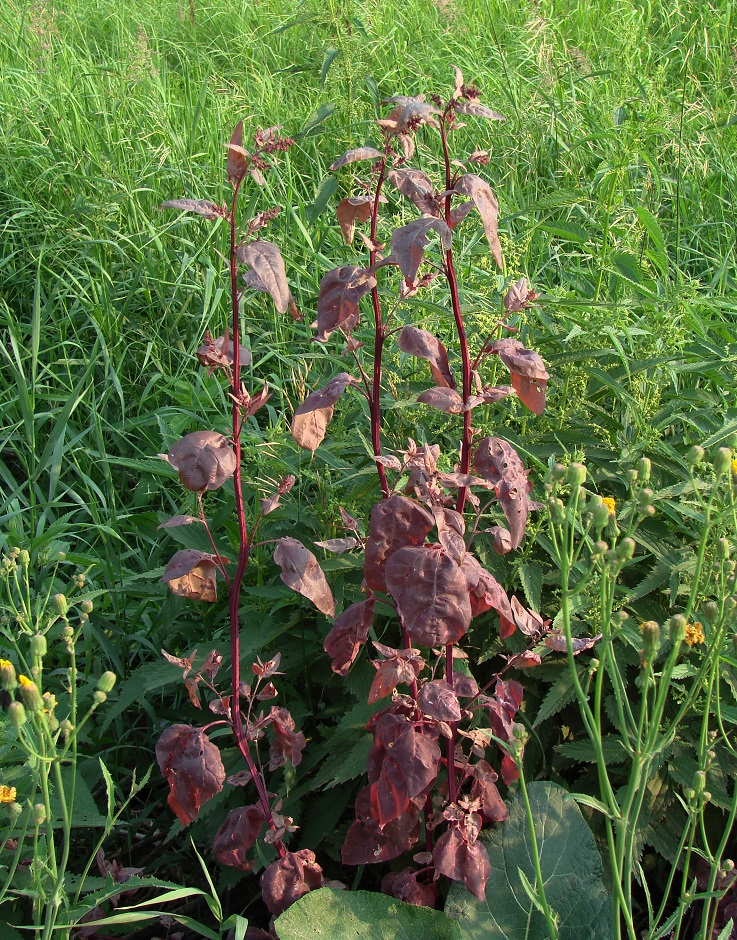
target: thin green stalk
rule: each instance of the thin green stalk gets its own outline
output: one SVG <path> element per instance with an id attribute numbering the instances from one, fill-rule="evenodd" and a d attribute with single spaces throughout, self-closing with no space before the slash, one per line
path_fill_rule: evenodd
<path id="1" fill-rule="evenodd" d="M 520 789 L 525 807 L 526 818 L 530 839 L 533 866 L 535 871 L 536 887 L 539 901 L 542 907 L 548 930 L 549 940 L 557 940 L 559 934 L 555 917 L 549 906 L 545 893 L 545 889 L 535 828 L 535 823 L 526 785 L 524 770 L 521 759 L 517 760 L 517 765 L 519 772 L 519 779 Z"/>

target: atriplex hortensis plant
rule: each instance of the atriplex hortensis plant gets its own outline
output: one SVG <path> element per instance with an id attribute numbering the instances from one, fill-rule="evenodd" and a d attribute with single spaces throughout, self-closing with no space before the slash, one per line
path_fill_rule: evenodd
<path id="1" fill-rule="evenodd" d="M 257 745 L 269 729 L 271 734 L 268 769 L 275 770 L 289 760 L 294 766 L 300 763 L 305 742 L 287 708 L 272 706 L 266 716 L 256 708 L 279 694 L 271 680 L 278 673 L 279 653 L 266 663 L 253 663 L 254 685 L 240 679 L 239 609 L 243 580 L 263 517 L 275 509 L 296 480 L 288 475 L 274 494 L 262 500 L 254 520 L 249 520 L 242 476 L 242 428 L 246 419 L 257 412 L 270 397 L 266 386 L 253 396 L 241 379 L 241 368 L 250 364 L 250 352 L 242 345 L 241 294 L 238 284 L 239 263 L 246 268 L 241 278 L 248 288 L 269 293 L 279 312 L 299 316 L 290 292 L 279 248 L 256 235 L 279 213 L 277 208 L 260 213 L 248 223 L 244 241 L 237 240 L 237 199 L 248 177 L 260 186 L 269 167 L 267 155 L 286 150 L 294 143 L 271 128 L 255 133 L 253 154 L 242 147 L 243 122 L 238 123 L 228 146 L 227 172 L 233 191 L 230 206 L 188 199 L 165 202 L 161 207 L 190 211 L 211 220 L 223 219 L 228 226 L 231 323 L 217 339 L 207 334 L 197 359 L 211 373 L 221 369 L 227 380 L 232 404 L 230 436 L 211 430 L 195 431 L 173 444 L 165 458 L 178 472 L 181 483 L 197 497 L 198 516 L 176 516 L 162 524 L 166 527 L 201 522 L 211 543 L 212 554 L 188 548 L 177 552 L 168 563 L 163 579 L 177 595 L 210 602 L 216 601 L 216 578 L 219 573 L 228 586 L 231 673 L 229 694 L 222 693 L 214 683 L 223 658 L 213 651 L 195 672 L 194 658 L 165 657 L 182 668 L 191 701 L 200 708 L 198 689 L 201 683 L 214 695 L 209 708 L 220 717 L 206 727 L 229 724 L 247 768 L 226 781 L 236 786 L 254 785 L 257 802 L 232 810 L 214 837 L 213 851 L 220 862 L 246 871 L 253 866 L 248 854 L 266 825 L 265 841 L 274 845 L 279 858 L 266 869 L 261 880 L 264 900 L 273 914 L 278 914 L 303 894 L 323 884 L 322 872 L 309 848 L 289 853 L 284 844 L 285 833 L 295 828 L 268 792 Z M 226 776 L 218 748 L 207 738 L 206 729 L 176 723 L 165 730 L 156 746 L 157 761 L 170 786 L 168 802 L 184 826 L 196 819 L 202 805 L 223 788 Z M 321 612 L 334 617 L 334 600 L 314 555 L 292 537 L 278 540 L 274 556 L 286 584 L 312 600 Z M 234 573 L 229 574 L 229 558 L 217 543 L 204 511 L 203 494 L 218 488 L 232 478 L 239 535 Z"/>
<path id="2" fill-rule="evenodd" d="M 516 339 L 490 334 L 472 354 L 467 336 L 453 256 L 453 231 L 475 206 L 497 266 L 503 268 L 496 197 L 488 183 L 450 157 L 449 139 L 463 115 L 499 120 L 502 116 L 480 103 L 478 93 L 456 69 L 455 88 L 447 103 L 438 98 L 392 96 L 390 116 L 377 122 L 384 140 L 380 149 L 366 146 L 346 152 L 330 168 L 372 160 L 371 182 L 360 195 L 343 198 L 336 211 L 346 242 L 352 243 L 357 222 L 370 222 L 367 266 L 347 264 L 328 272 L 320 283 L 316 340 L 326 342 L 332 333 L 341 333 L 358 366 L 359 379 L 343 372 L 310 396 L 295 412 L 291 433 L 300 445 L 314 452 L 323 438 L 337 399 L 353 385 L 368 399 L 372 446 L 383 498 L 372 509 L 364 563 L 365 600 L 351 605 L 338 617 L 324 644 L 336 673 L 345 676 L 368 638 L 377 603 L 399 616 L 401 649 L 374 642 L 381 657 L 368 699 L 371 704 L 391 695 L 391 704 L 374 715 L 367 727 L 375 739 L 368 760 L 368 783 L 356 800 L 356 818 L 342 848 L 343 861 L 354 866 L 395 859 L 424 838 L 424 850 L 414 855 L 417 866 L 386 877 L 383 890 L 417 904 L 436 904 L 438 874 L 460 881 L 482 900 L 491 865 L 478 835 L 483 825 L 506 819 L 507 809 L 496 787 L 497 775 L 486 758 L 488 745 L 496 741 L 503 753 L 500 772 L 507 785 L 518 778 L 521 747 L 514 719 L 524 695 L 520 682 L 503 678 L 510 666 L 532 666 L 541 660 L 531 649 L 510 658 L 483 690 L 466 667 L 453 668 L 463 655 L 457 647 L 475 617 L 493 608 L 499 615 L 502 638 L 520 628 L 532 641 L 565 651 L 565 639 L 552 633 L 540 617 L 512 598 L 469 550 L 491 503 L 498 501 L 508 524 L 486 528 L 498 553 L 504 554 L 521 545 L 532 503 L 527 471 L 513 446 L 498 438 L 478 437 L 471 424 L 472 410 L 514 394 L 536 415 L 544 411 L 547 372 L 541 358 Z M 382 357 L 386 340 L 395 332 L 400 350 L 428 361 L 434 384 L 417 399 L 444 412 L 463 416 L 459 463 L 451 473 L 438 471 L 439 446 L 410 443 L 400 456 L 382 452 Z M 428 286 L 440 273 L 445 279 L 460 352 L 461 389 L 457 385 L 445 346 L 430 332 L 398 321 L 402 301 Z M 421 217 L 391 232 L 387 254 L 379 240 L 379 210 L 386 182 L 417 207 Z M 445 173 L 438 188 L 424 171 L 406 166 L 415 153 L 415 133 L 423 125 L 439 132 Z M 359 323 L 359 302 L 371 295 L 374 335 L 372 365 L 365 366 L 361 346 L 351 334 Z M 485 386 L 479 374 L 484 362 L 496 354 L 510 371 L 512 386 Z M 402 275 L 397 298 L 385 314 L 376 274 L 396 266 Z M 521 311 L 533 297 L 523 278 L 504 297 L 505 315 Z M 343 523 L 355 537 L 321 545 L 338 552 L 360 543 L 357 522 L 343 511 Z M 441 262 L 420 273 L 430 232 L 439 236 Z M 475 151 L 465 162 L 487 164 L 486 153 Z M 469 536 L 463 513 L 468 504 L 473 510 Z M 497 331 L 517 332 L 500 319 Z M 485 506 L 472 490 L 481 489 L 487 498 Z M 578 652 L 594 643 L 581 640 Z M 387 471 L 397 472 L 393 488 Z"/>

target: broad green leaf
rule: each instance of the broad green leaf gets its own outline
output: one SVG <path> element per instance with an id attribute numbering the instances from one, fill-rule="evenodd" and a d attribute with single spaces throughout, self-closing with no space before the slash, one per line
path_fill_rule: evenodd
<path id="1" fill-rule="evenodd" d="M 575 803 L 565 801 L 566 790 L 550 782 L 534 782 L 528 788 L 547 904 L 559 918 L 559 940 L 611 940 L 609 896 L 602 881 L 603 867 L 592 833 Z M 486 890 L 486 901 L 480 904 L 459 884 L 452 884 L 446 905 L 446 913 L 460 922 L 464 940 L 549 940 L 546 920 L 529 896 L 520 873 L 534 889 L 537 884 L 531 858 L 531 845 L 524 806 L 519 795 L 509 805 L 510 816 L 507 822 L 481 837 L 492 861 L 492 871 Z"/>
<path id="2" fill-rule="evenodd" d="M 461 940 L 462 935 L 458 924 L 440 912 L 407 904 L 379 893 L 363 891 L 351 892 L 323 888 L 306 895 L 295 903 L 276 920 L 275 925 L 280 940 L 332 940 L 349 937 L 353 940 Z"/>

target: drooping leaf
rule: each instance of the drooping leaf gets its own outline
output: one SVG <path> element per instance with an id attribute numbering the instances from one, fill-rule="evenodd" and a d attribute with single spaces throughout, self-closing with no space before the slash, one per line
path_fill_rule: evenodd
<path id="1" fill-rule="evenodd" d="M 443 552 L 419 546 L 400 549 L 391 555 L 386 565 L 386 584 L 397 605 L 400 616 L 412 641 L 422 645 L 434 647 L 458 642 L 468 629 L 471 619 L 471 609 L 466 578 L 457 564 Z"/>
<path id="2" fill-rule="evenodd" d="M 254 865 L 247 857 L 247 853 L 259 837 L 265 820 L 261 807 L 257 805 L 250 805 L 231 810 L 215 835 L 213 842 L 213 853 L 220 864 L 236 868 L 243 871 L 249 871 Z"/>
<path id="3" fill-rule="evenodd" d="M 469 213 L 475 208 L 475 203 L 471 200 L 469 200 L 458 204 L 451 209 L 449 227 L 453 229 L 462 222 Z"/>
<path id="4" fill-rule="evenodd" d="M 565 800 L 566 791 L 555 783 L 535 781 L 527 785 L 547 902 L 558 918 L 559 940 L 612 940 L 609 896 L 603 882 L 603 865 L 592 834 L 577 805 Z M 486 899 L 482 902 L 475 900 L 459 885 L 452 884 L 445 910 L 446 914 L 460 923 L 464 940 L 515 940 L 523 936 L 531 940 L 548 940 L 548 927 L 543 913 L 538 910 L 529 896 L 519 874 L 520 870 L 533 887 L 536 882 L 525 807 L 519 795 L 510 802 L 508 822 L 483 834 L 480 838 L 494 862 L 486 888 Z"/>
<path id="5" fill-rule="evenodd" d="M 418 396 L 417 401 L 449 414 L 461 414 L 465 410 L 462 396 L 454 388 L 440 387 L 434 387 L 423 392 Z"/>
<path id="6" fill-rule="evenodd" d="M 359 323 L 359 301 L 377 285 L 376 278 L 365 269 L 352 265 L 344 265 L 326 273 L 320 283 L 317 308 L 317 321 L 318 331 L 315 340 L 323 343 L 335 330 L 340 329 L 347 334 Z"/>
<path id="7" fill-rule="evenodd" d="M 274 560 L 281 568 L 281 579 L 289 587 L 312 601 L 318 609 L 327 616 L 335 617 L 335 604 L 328 584 L 316 558 L 302 543 L 292 537 L 282 537 L 278 542 L 274 554 Z"/>
<path id="8" fill-rule="evenodd" d="M 444 386 L 453 389 L 457 386 L 449 365 L 447 352 L 443 344 L 432 334 L 425 330 L 408 325 L 403 327 L 398 336 L 398 346 L 403 352 L 416 357 L 426 359 L 429 363 L 433 377 L 439 386 Z"/>
<path id="9" fill-rule="evenodd" d="M 392 103 L 398 106 L 393 112 L 397 132 L 402 133 L 417 126 L 421 123 L 427 123 L 433 126 L 437 126 L 433 115 L 442 113 L 437 107 L 425 101 L 425 95 L 420 95 L 415 97 L 400 95 L 396 95 L 385 99 L 385 103 Z"/>
<path id="10" fill-rule="evenodd" d="M 574 656 L 593 648 L 596 643 L 602 638 L 602 634 L 598 634 L 593 637 L 572 637 L 571 644 Z M 548 634 L 544 640 L 545 646 L 554 651 L 563 653 L 567 651 L 567 644 L 566 637 L 561 634 Z"/>
<path id="11" fill-rule="evenodd" d="M 439 891 L 436 883 L 426 884 L 418 881 L 418 871 L 406 867 L 400 871 L 388 872 L 381 881 L 381 892 L 409 904 L 434 909 L 439 899 Z"/>
<path id="12" fill-rule="evenodd" d="M 310 394 L 300 406 L 294 412 L 291 429 L 292 436 L 297 443 L 304 448 L 314 452 L 324 438 L 325 430 L 333 414 L 333 406 L 350 384 L 355 384 L 356 380 L 349 373 L 340 373 L 325 386 Z"/>
<path id="13" fill-rule="evenodd" d="M 172 445 L 165 459 L 179 472 L 180 481 L 186 488 L 195 492 L 203 492 L 218 489 L 235 472 L 236 458 L 229 441 L 224 435 L 214 431 L 197 431 L 187 435 Z"/>
<path id="14" fill-rule="evenodd" d="M 473 618 L 490 609 L 495 609 L 504 617 L 512 619 L 513 615 L 509 599 L 501 584 L 481 565 L 475 557 L 467 553 L 464 557 L 462 563 L 462 569 L 467 580 Z"/>
<path id="15" fill-rule="evenodd" d="M 472 766 L 474 780 L 471 792 L 471 799 L 478 799 L 480 803 L 480 811 L 485 818 L 492 822 L 503 822 L 509 817 L 509 811 L 500 794 L 496 784 L 498 776 L 489 763 L 482 759 Z"/>
<path id="16" fill-rule="evenodd" d="M 348 151 L 338 158 L 330 165 L 329 170 L 334 171 L 339 169 L 349 164 L 369 159 L 377 159 L 382 157 L 382 153 L 373 147 L 365 146 Z"/>
<path id="17" fill-rule="evenodd" d="M 283 766 L 287 759 L 296 767 L 301 761 L 306 741 L 304 733 L 295 731 L 295 723 L 288 709 L 272 705 L 270 715 L 274 737 L 270 747 L 270 756 L 269 769 L 273 771 L 279 767 Z"/>
<path id="18" fill-rule="evenodd" d="M 175 209 L 181 211 L 193 212 L 209 220 L 214 220 L 223 217 L 224 213 L 221 207 L 207 200 L 179 199 L 164 202 L 160 204 L 159 209 Z"/>
<path id="19" fill-rule="evenodd" d="M 489 120 L 502 121 L 506 118 L 501 114 L 475 100 L 470 100 L 462 99 L 456 101 L 453 106 L 456 113 L 464 115 L 475 116 L 485 118 Z"/>
<path id="20" fill-rule="evenodd" d="M 386 591 L 385 570 L 386 562 L 392 552 L 405 546 L 422 544 L 435 523 L 434 518 L 430 512 L 414 500 L 395 494 L 386 500 L 382 500 L 374 506 L 371 512 L 364 568 L 364 575 L 367 585 L 373 590 Z"/>
<path id="21" fill-rule="evenodd" d="M 502 439 L 485 437 L 479 443 L 473 455 L 473 468 L 478 474 L 494 483 L 496 491 L 509 525 L 510 545 L 512 549 L 518 548 L 523 539 L 530 507 L 529 502 L 529 485 L 526 471 L 515 449 Z"/>
<path id="22" fill-rule="evenodd" d="M 279 248 L 273 243 L 259 239 L 245 243 L 237 248 L 237 258 L 247 265 L 257 276 L 258 280 L 265 290 L 271 297 L 279 313 L 285 313 L 292 299 L 291 291 L 288 284 L 284 262 Z"/>
<path id="23" fill-rule="evenodd" d="M 443 722 L 449 722 L 460 721 L 462 714 L 456 693 L 444 679 L 436 679 L 424 683 L 418 695 L 418 703 L 424 714 Z"/>
<path id="24" fill-rule="evenodd" d="M 404 903 L 381 893 L 364 891 L 335 891 L 329 888 L 323 888 L 300 900 L 276 921 L 275 927 L 281 940 L 336 940 L 349 937 L 354 940 L 462 940 L 459 925 L 439 911 Z"/>
<path id="25" fill-rule="evenodd" d="M 549 376 L 542 359 L 536 352 L 527 349 L 517 340 L 508 338 L 494 342 L 490 350 L 499 356 L 509 370 L 513 386 L 523 404 L 538 416 L 544 411 L 546 386 Z"/>
<path id="26" fill-rule="evenodd" d="M 365 601 L 353 604 L 337 617 L 330 632 L 324 642 L 324 650 L 332 657 L 331 669 L 340 676 L 346 676 L 352 664 L 355 660 L 363 644 L 367 641 L 369 630 L 373 622 L 375 600 L 371 598 Z"/>
<path id="27" fill-rule="evenodd" d="M 412 722 L 404 720 L 399 733 L 393 735 L 391 746 L 381 750 L 379 776 L 370 783 L 369 796 L 375 817 L 381 827 L 399 818 L 407 809 L 412 799 L 424 794 L 436 779 L 441 753 L 439 745 L 429 736 L 416 731 Z"/>
<path id="28" fill-rule="evenodd" d="M 504 296 L 504 308 L 507 313 L 512 313 L 520 311 L 525 308 L 528 296 L 528 289 L 526 277 L 522 277 L 510 287 Z"/>
<path id="29" fill-rule="evenodd" d="M 368 703 L 373 704 L 383 698 L 391 695 L 399 684 L 409 685 L 416 680 L 424 663 L 416 650 L 397 650 L 375 643 L 385 658 L 379 661 L 372 661 L 377 670 L 368 695 Z"/>
<path id="30" fill-rule="evenodd" d="M 474 201 L 482 220 L 485 234 L 494 258 L 499 268 L 503 269 L 502 249 L 498 234 L 498 225 L 499 209 L 497 200 L 489 184 L 480 177 L 474 174 L 465 174 L 457 180 L 454 188 L 455 192 L 468 196 Z"/>
<path id="31" fill-rule="evenodd" d="M 439 541 L 445 550 L 460 566 L 466 553 L 466 546 L 464 538 L 465 532 L 465 523 L 461 514 L 454 510 L 439 506 L 433 506 L 433 513 L 435 517 Z"/>
<path id="32" fill-rule="evenodd" d="M 441 219 L 430 216 L 422 216 L 405 226 L 395 229 L 392 234 L 390 246 L 391 256 L 398 266 L 408 282 L 413 284 L 424 255 L 424 250 L 428 242 L 427 234 L 430 230 L 434 230 L 439 234 L 442 247 L 448 251 L 452 244 L 452 232 L 445 222 Z"/>
<path id="33" fill-rule="evenodd" d="M 217 600 L 216 585 L 217 556 L 194 549 L 184 549 L 175 553 L 170 560 L 161 579 L 162 583 L 167 583 L 174 594 L 194 600 L 200 600 L 212 603 Z"/>
<path id="34" fill-rule="evenodd" d="M 433 184 L 429 177 L 422 171 L 410 168 L 391 169 L 387 175 L 388 181 L 403 195 L 407 198 L 418 208 L 421 213 L 433 216 L 440 217 L 440 210 L 437 198 L 435 197 Z"/>
<path id="35" fill-rule="evenodd" d="M 233 132 L 228 150 L 227 166 L 228 180 L 235 186 L 238 182 L 244 178 L 248 170 L 248 162 L 242 148 L 243 138 L 243 122 L 239 120 Z"/>
<path id="36" fill-rule="evenodd" d="M 166 729 L 156 744 L 156 755 L 160 770 L 167 780 L 170 788 L 168 803 L 185 827 L 198 816 L 201 806 L 222 789 L 225 778 L 225 772 L 218 748 L 210 742 L 206 734 L 201 730 L 188 725 L 175 724 Z"/>
<path id="37" fill-rule="evenodd" d="M 369 794 L 370 787 L 366 787 L 359 794 L 356 801 L 356 821 L 351 825 L 340 854 L 345 865 L 362 865 L 386 862 L 399 856 L 410 849 L 418 840 L 421 829 L 421 813 L 425 800 L 422 796 L 410 801 L 407 810 L 382 828 L 376 819 L 371 817 L 372 806 Z"/>
<path id="38" fill-rule="evenodd" d="M 272 914 L 276 916 L 281 914 L 296 901 L 304 895 L 321 887 L 323 883 L 322 868 L 317 864 L 315 854 L 310 849 L 303 849 L 297 852 L 287 852 L 284 857 L 279 859 L 268 866 L 261 877 L 262 899 Z"/>
<path id="39" fill-rule="evenodd" d="M 364 223 L 371 217 L 372 205 L 371 197 L 367 196 L 343 198 L 337 207 L 336 214 L 345 242 L 350 245 L 353 240 L 356 222 Z"/>
<path id="40" fill-rule="evenodd" d="M 455 882 L 461 882 L 472 895 L 480 902 L 485 901 L 485 889 L 491 870 L 488 853 L 483 843 L 468 838 L 460 827 L 452 826 L 438 839 L 433 851 L 433 862 L 437 871 Z"/>

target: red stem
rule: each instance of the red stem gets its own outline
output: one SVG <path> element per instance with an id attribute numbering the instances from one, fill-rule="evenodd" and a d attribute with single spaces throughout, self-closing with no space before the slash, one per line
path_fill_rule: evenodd
<path id="1" fill-rule="evenodd" d="M 229 220 L 230 230 L 230 267 L 233 353 L 232 387 L 233 393 L 232 426 L 233 447 L 236 461 L 235 471 L 233 475 L 236 513 L 239 529 L 239 546 L 236 570 L 229 591 L 230 648 L 232 665 L 230 719 L 237 745 L 245 760 L 256 788 L 263 813 L 270 828 L 276 830 L 263 778 L 250 752 L 240 710 L 240 684 L 239 605 L 243 578 L 249 561 L 250 547 L 242 489 L 241 408 L 238 396 L 240 389 L 240 319 L 237 283 L 236 232 L 236 210 L 238 194 L 242 180 L 238 180 L 235 185 Z M 287 851 L 279 838 L 274 844 L 280 857 L 284 857 Z"/>
<path id="2" fill-rule="evenodd" d="M 447 745 L 448 798 L 450 803 L 455 803 L 457 799 L 457 785 L 455 769 L 455 749 L 457 734 L 457 722 L 450 723 L 451 731 L 451 736 L 448 740 Z M 454 687 L 453 662 L 453 644 L 449 643 L 445 648 L 446 665 L 445 678 L 452 691 Z"/>
<path id="3" fill-rule="evenodd" d="M 371 291 L 375 325 L 373 370 L 373 379 L 369 403 L 370 411 L 372 448 L 375 457 L 380 457 L 382 453 L 380 432 L 381 418 L 380 392 L 381 386 L 383 345 L 386 339 L 382 318 L 378 288 L 378 284 Z M 385 176 L 386 163 L 383 159 L 373 201 L 370 237 L 373 245 L 375 244 L 377 231 L 379 199 Z M 389 498 L 390 492 L 385 467 L 377 460 L 376 465 L 383 499 Z M 375 265 L 377 252 L 373 247 L 370 251 L 370 266 Z"/>

